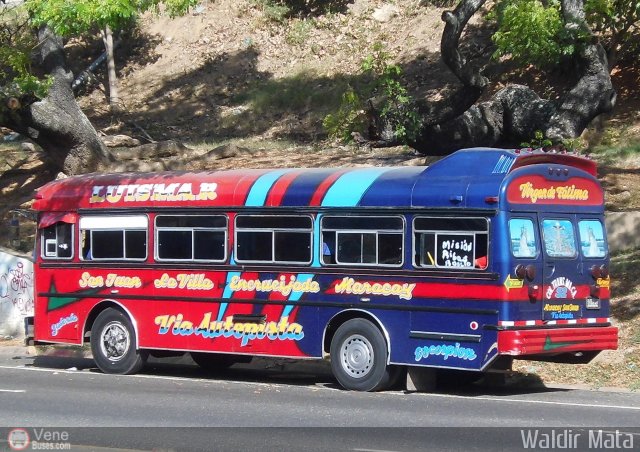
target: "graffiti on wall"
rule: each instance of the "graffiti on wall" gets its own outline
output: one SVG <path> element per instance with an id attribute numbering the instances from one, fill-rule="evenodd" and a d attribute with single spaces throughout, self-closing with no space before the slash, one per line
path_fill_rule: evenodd
<path id="1" fill-rule="evenodd" d="M 0 303 L 10 302 L 17 311 L 23 316 L 33 316 L 34 310 L 33 265 L 29 260 L 5 253 L 0 253 Z"/>

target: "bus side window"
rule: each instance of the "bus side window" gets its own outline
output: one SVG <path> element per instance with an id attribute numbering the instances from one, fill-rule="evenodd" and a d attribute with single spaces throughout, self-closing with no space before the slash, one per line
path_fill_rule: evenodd
<path id="1" fill-rule="evenodd" d="M 325 215 L 322 219 L 321 229 L 323 245 L 322 263 L 326 265 L 338 264 L 345 265 L 391 266 L 396 267 L 401 266 L 403 262 L 404 232 L 404 220 L 398 216 L 341 216 Z"/>
<path id="2" fill-rule="evenodd" d="M 192 260 L 214 262 L 223 262 L 226 258 L 227 228 L 227 218 L 223 215 L 160 215 L 155 218 L 156 226 L 155 254 L 157 260 L 166 260 L 183 261 Z"/>
<path id="3" fill-rule="evenodd" d="M 430 267 L 452 269 L 457 268 L 483 270 L 488 267 L 488 220 L 484 218 L 421 217 L 414 218 L 414 265 L 418 267 Z"/>
<path id="4" fill-rule="evenodd" d="M 146 216 L 141 215 L 131 216 L 87 216 L 80 218 L 80 232 L 83 240 L 80 245 L 82 254 L 81 259 L 86 260 L 112 259 L 117 260 L 144 260 L 147 256 L 147 230 L 148 220 Z"/>
<path id="5" fill-rule="evenodd" d="M 290 215 L 258 215 L 238 214 L 236 218 L 236 224 L 235 255 L 238 262 L 310 264 L 312 259 L 313 230 L 311 217 L 307 215 L 294 216 Z"/>

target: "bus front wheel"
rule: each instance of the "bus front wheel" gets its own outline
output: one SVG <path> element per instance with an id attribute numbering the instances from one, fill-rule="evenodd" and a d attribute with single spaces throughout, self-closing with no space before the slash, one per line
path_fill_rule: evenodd
<path id="1" fill-rule="evenodd" d="M 120 311 L 112 308 L 108 308 L 99 314 L 94 323 L 91 330 L 91 347 L 94 360 L 99 369 L 105 373 L 114 374 L 133 374 L 140 370 L 145 364 L 147 353 L 137 349 L 135 332 L 132 324 L 128 317 Z"/>
<path id="2" fill-rule="evenodd" d="M 332 371 L 336 379 L 345 389 L 363 391 L 375 391 L 384 389 L 393 383 L 394 369 L 386 364 L 388 350 L 386 341 L 381 331 L 368 320 L 357 318 L 346 322 L 338 328 L 331 342 L 330 351 Z"/>

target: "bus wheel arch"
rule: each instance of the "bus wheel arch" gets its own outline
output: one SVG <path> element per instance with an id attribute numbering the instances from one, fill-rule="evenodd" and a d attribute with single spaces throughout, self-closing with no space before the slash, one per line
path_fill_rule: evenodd
<path id="1" fill-rule="evenodd" d="M 98 368 L 105 373 L 118 374 L 132 374 L 138 372 L 144 365 L 148 356 L 147 351 L 138 349 L 138 334 L 133 317 L 121 306 L 114 302 L 100 303 L 100 308 L 92 310 L 87 322 L 91 331 L 91 349 L 94 360 Z"/>
<path id="2" fill-rule="evenodd" d="M 378 318 L 369 312 L 356 309 L 351 309 L 342 311 L 331 318 L 325 327 L 323 334 L 323 350 L 326 354 L 330 352 L 331 343 L 336 332 L 340 326 L 351 319 L 360 318 L 367 320 L 374 324 L 380 331 L 383 335 L 387 344 L 387 350 L 390 350 L 390 341 L 388 333 L 386 329 Z M 387 362 L 389 362 L 389 353 L 386 358 Z"/>
<path id="3" fill-rule="evenodd" d="M 325 343 L 329 346 L 331 358 L 331 367 L 334 375 L 338 381 L 345 389 L 363 391 L 373 391 L 384 390 L 396 382 L 401 372 L 401 367 L 388 365 L 389 355 L 389 345 L 388 336 L 375 317 L 358 311 L 348 311 L 339 317 L 332 319 L 325 332 Z"/>

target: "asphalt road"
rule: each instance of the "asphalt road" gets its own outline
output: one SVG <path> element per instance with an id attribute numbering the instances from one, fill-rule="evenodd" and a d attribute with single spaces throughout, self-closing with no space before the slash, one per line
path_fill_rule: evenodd
<path id="1" fill-rule="evenodd" d="M 132 376 L 105 375 L 96 370 L 91 359 L 28 356 L 0 351 L 0 427 L 0 449 L 12 428 L 25 428 L 31 438 L 65 431 L 75 450 L 115 450 L 340 450 L 365 451 L 452 450 L 523 450 L 523 435 L 539 433 L 555 436 L 556 447 L 563 439 L 581 450 L 610 444 L 640 450 L 640 393 L 595 391 L 561 388 L 530 389 L 474 387 L 461 391 L 429 394 L 392 391 L 381 393 L 348 392 L 339 388 L 325 367 L 312 364 L 279 366 L 264 360 L 257 365 L 246 365 L 212 376 L 189 364 L 151 364 L 140 374 Z"/>

